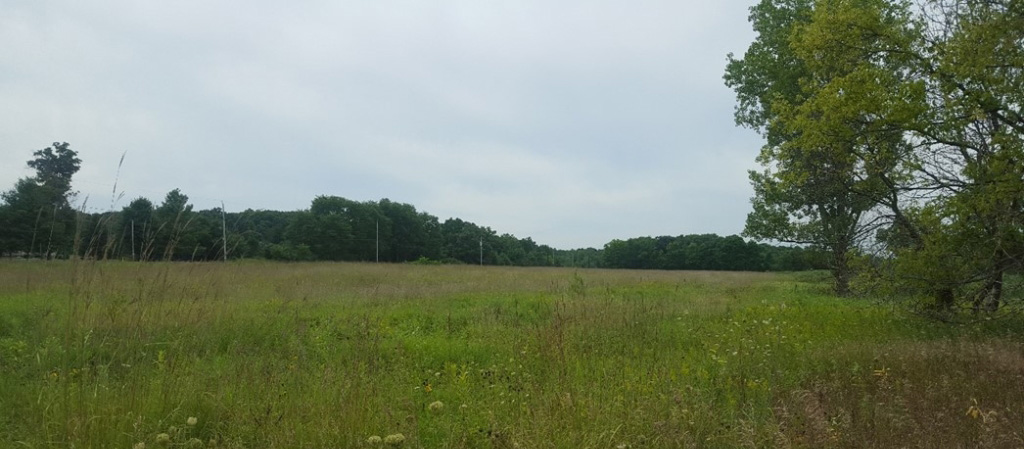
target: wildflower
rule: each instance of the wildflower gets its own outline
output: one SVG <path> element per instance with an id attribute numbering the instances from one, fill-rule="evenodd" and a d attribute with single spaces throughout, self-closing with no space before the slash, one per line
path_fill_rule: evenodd
<path id="1" fill-rule="evenodd" d="M 194 426 L 196 425 L 198 421 L 196 417 L 188 417 L 186 422 L 188 426 Z"/>
<path id="2" fill-rule="evenodd" d="M 400 433 L 388 435 L 383 439 L 384 443 L 390 446 L 394 446 L 396 447 L 401 445 L 405 440 L 404 435 Z"/>
<path id="3" fill-rule="evenodd" d="M 366 440 L 369 445 L 377 445 L 381 444 L 383 440 L 382 439 L 381 437 L 376 435 L 372 435 Z"/>
<path id="4" fill-rule="evenodd" d="M 158 445 L 168 445 L 170 442 L 170 435 L 167 433 L 160 433 L 156 435 L 155 440 Z"/>
<path id="5" fill-rule="evenodd" d="M 968 409 L 965 415 L 973 418 L 976 419 L 981 415 L 981 412 L 977 405 L 971 405 Z"/>
<path id="6" fill-rule="evenodd" d="M 997 414 L 994 410 L 987 412 L 982 411 L 976 399 L 972 398 L 972 405 L 970 406 L 964 416 L 969 416 L 974 419 L 982 418 L 983 422 L 989 422 L 987 421 Z"/>
<path id="7" fill-rule="evenodd" d="M 435 401 L 431 403 L 430 403 L 428 407 L 430 411 L 436 412 L 440 412 L 443 409 L 444 405 L 441 401 Z"/>
<path id="8" fill-rule="evenodd" d="M 429 393 L 432 391 L 432 387 L 429 383 L 424 386 L 424 388 L 425 392 Z"/>

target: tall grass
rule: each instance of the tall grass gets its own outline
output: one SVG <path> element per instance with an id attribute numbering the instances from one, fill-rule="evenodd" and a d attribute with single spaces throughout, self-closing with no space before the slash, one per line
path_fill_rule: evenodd
<path id="1" fill-rule="evenodd" d="M 950 325 L 906 315 L 883 305 L 830 298 L 821 284 L 779 274 L 625 271 L 325 263 L 151 263 L 50 261 L 0 263 L 0 446 L 100 448 L 116 447 L 329 448 L 377 446 L 372 436 L 404 435 L 403 447 L 565 447 L 1020 447 L 1024 442 L 1024 354 L 1020 321 Z"/>

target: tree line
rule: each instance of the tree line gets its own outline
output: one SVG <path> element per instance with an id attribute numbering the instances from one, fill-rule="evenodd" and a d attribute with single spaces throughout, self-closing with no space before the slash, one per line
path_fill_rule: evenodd
<path id="1" fill-rule="evenodd" d="M 614 240 L 605 245 L 602 256 L 605 266 L 617 268 L 678 270 L 765 271 L 797 271 L 827 268 L 827 262 L 820 251 L 793 246 L 776 246 L 748 241 L 736 235 L 724 237 L 713 234 L 689 235 L 632 238 L 627 240 Z"/>
<path id="2" fill-rule="evenodd" d="M 1021 271 L 1024 255 L 1024 2 L 1017 0 L 763 0 L 751 8 L 750 19 L 757 37 L 741 58 L 731 55 L 724 80 L 737 94 L 736 122 L 761 133 L 765 142 L 758 159 L 763 169 L 749 173 L 755 192 L 745 231 L 746 236 L 814 245 L 827 251 L 837 294 L 849 296 L 858 285 L 876 292 L 922 297 L 938 310 L 968 309 L 994 311 L 1002 305 L 1005 275 Z"/>
<path id="3" fill-rule="evenodd" d="M 57 258 L 77 257 L 149 261 L 200 261 L 228 259 L 262 259 L 292 261 L 363 261 L 476 264 L 494 265 L 714 270 L 804 270 L 824 267 L 818 252 L 797 247 L 779 247 L 749 242 L 737 236 L 698 235 L 671 237 L 646 237 L 613 241 L 601 248 L 562 250 L 453 217 L 443 221 L 408 204 L 387 200 L 359 202 L 336 196 L 316 196 L 308 209 L 297 211 L 249 210 L 227 213 L 218 208 L 195 211 L 186 194 L 177 189 L 168 192 L 159 204 L 140 196 L 118 211 L 84 213 L 71 207 L 76 195 L 71 189 L 71 179 L 82 163 L 67 143 L 59 143 L 35 153 L 28 165 L 36 170 L 36 176 L 20 179 L 14 188 L 0 195 L 0 253 L 9 256 Z"/>

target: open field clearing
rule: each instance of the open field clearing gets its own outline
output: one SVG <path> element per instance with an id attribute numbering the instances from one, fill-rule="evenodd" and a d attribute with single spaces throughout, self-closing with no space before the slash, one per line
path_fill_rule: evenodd
<path id="1" fill-rule="evenodd" d="M 1024 447 L 1024 332 L 1020 318 L 957 326 L 915 317 L 886 304 L 829 298 L 826 280 L 813 275 L 590 270 L 362 264 L 7 262 L 0 263 L 0 446 L 32 448 L 130 448 L 134 447 L 297 448 L 421 447 L 427 448 L 862 447 Z"/>

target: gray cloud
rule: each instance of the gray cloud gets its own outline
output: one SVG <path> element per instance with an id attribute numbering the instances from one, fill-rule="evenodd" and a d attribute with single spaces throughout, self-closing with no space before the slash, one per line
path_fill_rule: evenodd
<path id="1" fill-rule="evenodd" d="M 726 52 L 742 52 L 753 37 L 745 20 L 750 1 L 694 2 L 664 1 L 464 2 L 147 2 L 108 0 L 91 2 L 15 0 L 0 7 L 0 165 L 0 187 L 30 173 L 23 167 L 31 152 L 57 140 L 70 142 L 85 162 L 75 184 L 94 208 L 108 208 L 118 157 L 128 151 L 118 188 L 128 197 L 145 196 L 158 202 L 169 189 L 181 188 L 200 209 L 226 203 L 229 210 L 264 208 L 291 210 L 305 208 L 316 194 L 332 194 L 360 200 L 387 198 L 410 203 L 443 219 L 454 216 L 559 247 L 599 246 L 613 238 L 703 232 L 740 232 L 751 192 L 745 177 L 760 144 L 754 133 L 733 127 L 733 95 L 721 82 Z"/>

